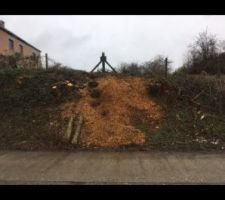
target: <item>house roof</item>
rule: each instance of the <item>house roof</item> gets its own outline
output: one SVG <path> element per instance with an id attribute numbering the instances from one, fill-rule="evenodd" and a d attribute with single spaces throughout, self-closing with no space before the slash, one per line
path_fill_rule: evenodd
<path id="1" fill-rule="evenodd" d="M 38 49 L 24 40 L 15 34 L 5 28 L 4 28 L 0 26 L 0 30 L 1 30 L 5 32 L 19 40 L 27 45 L 40 52 L 42 51 Z"/>

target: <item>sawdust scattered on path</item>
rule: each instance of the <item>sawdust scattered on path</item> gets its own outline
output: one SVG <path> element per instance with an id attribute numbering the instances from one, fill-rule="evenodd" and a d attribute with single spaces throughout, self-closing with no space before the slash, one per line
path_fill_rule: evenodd
<path id="1" fill-rule="evenodd" d="M 80 99 L 79 103 L 73 104 L 74 103 L 69 104 L 65 107 L 67 115 L 76 112 L 80 112 L 84 118 L 84 123 L 82 127 L 80 138 L 80 144 L 84 146 L 109 147 L 116 147 L 124 145 L 133 145 L 131 144 L 142 145 L 145 141 L 145 134 L 135 127 L 131 122 L 132 121 L 131 108 L 145 113 L 145 115 L 151 124 L 157 124 L 160 120 L 162 116 L 161 108 L 153 101 L 148 97 L 146 89 L 146 82 L 143 78 L 131 77 L 121 78 L 113 76 L 107 76 L 96 79 L 98 83 L 97 89 L 100 93 L 100 97 L 96 98 L 90 97 L 91 89 L 87 87 L 81 91 L 82 98 Z"/>

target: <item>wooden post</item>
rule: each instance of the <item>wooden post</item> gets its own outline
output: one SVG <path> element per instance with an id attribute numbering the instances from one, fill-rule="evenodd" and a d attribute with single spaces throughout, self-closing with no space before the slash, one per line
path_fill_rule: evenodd
<path id="1" fill-rule="evenodd" d="M 107 60 L 105 61 L 108 66 L 116 73 L 117 73 L 115 69 L 109 64 Z"/>
<path id="2" fill-rule="evenodd" d="M 102 71 L 104 74 L 105 70 L 105 65 L 106 57 L 103 51 L 101 58 L 102 64 Z"/>
<path id="3" fill-rule="evenodd" d="M 218 54 L 217 56 L 217 76 L 218 80 L 216 81 L 219 83 L 217 83 L 219 86 L 219 90 L 223 91 L 222 90 L 222 86 L 223 88 L 222 84 L 221 73 L 221 67 L 222 61 L 220 56 Z M 218 96 L 219 94 L 218 104 L 219 114 L 222 115 L 222 103 L 223 105 L 222 97 L 222 93 L 220 92 L 219 92 Z"/>
<path id="4" fill-rule="evenodd" d="M 105 71 L 105 62 L 103 60 L 102 65 L 102 70 L 104 74 Z"/>
<path id="5" fill-rule="evenodd" d="M 165 78 L 167 78 L 168 64 L 168 58 L 166 56 L 165 61 Z"/>
<path id="6" fill-rule="evenodd" d="M 220 62 L 221 60 L 218 54 L 217 59 L 217 77 L 220 78 L 221 76 L 221 63 L 223 62 Z"/>
<path id="7" fill-rule="evenodd" d="M 46 52 L 45 57 L 46 65 L 46 69 L 48 69 L 48 54 Z"/>
<path id="8" fill-rule="evenodd" d="M 65 142 L 69 142 L 71 137 L 73 126 L 74 117 L 72 116 L 71 116 L 68 124 L 66 132 L 64 136 L 64 140 Z"/>
<path id="9" fill-rule="evenodd" d="M 83 117 L 80 115 L 77 122 L 77 126 L 75 132 L 74 137 L 73 137 L 71 142 L 73 143 L 71 144 L 77 144 L 78 142 L 78 138 L 80 134 L 81 128 L 83 121 Z"/>
<path id="10" fill-rule="evenodd" d="M 101 59 L 100 62 L 91 70 L 91 74 L 101 63 Z"/>
<path id="11" fill-rule="evenodd" d="M 101 58 L 100 56 L 100 62 L 90 71 L 93 72 L 101 63 L 102 65 L 102 71 L 103 73 L 106 72 L 105 67 L 106 67 L 106 63 L 116 74 L 116 70 L 108 63 L 107 58 L 104 53 L 103 51 Z"/>

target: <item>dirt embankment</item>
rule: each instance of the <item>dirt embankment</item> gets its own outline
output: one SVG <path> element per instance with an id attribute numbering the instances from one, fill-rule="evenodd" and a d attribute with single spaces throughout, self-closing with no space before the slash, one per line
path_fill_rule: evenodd
<path id="1" fill-rule="evenodd" d="M 91 74 L 69 69 L 61 69 L 37 70 L 28 70 L 20 69 L 0 71 L 0 78 L 0 149 L 45 150 L 59 150 L 89 149 L 119 149 L 129 150 L 127 149 L 184 150 L 225 150 L 224 95 L 224 80 L 211 77 L 178 77 L 172 76 L 165 79 L 153 77 L 140 77 L 106 74 Z M 72 141 L 65 141 L 64 138 L 71 116 L 74 116 L 73 134 L 77 133 L 77 124 L 76 113 L 81 114 L 83 123 L 77 145 Z"/>
<path id="2" fill-rule="evenodd" d="M 12 150 L 46 150 L 67 149 L 71 147 L 71 145 L 65 144 L 61 139 L 67 122 L 62 120 L 61 115 L 60 105 L 70 101 L 76 102 L 79 98 L 79 90 L 88 78 L 85 72 L 64 68 L 49 68 L 48 70 L 40 69 L 12 69 L 0 70 L 0 149 L 3 150 L 7 149 Z"/>

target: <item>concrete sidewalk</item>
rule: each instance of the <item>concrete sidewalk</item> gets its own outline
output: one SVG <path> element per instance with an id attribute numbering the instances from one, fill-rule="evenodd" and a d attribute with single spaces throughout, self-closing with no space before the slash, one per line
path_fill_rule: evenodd
<path id="1" fill-rule="evenodd" d="M 0 151 L 0 184 L 225 184 L 225 154 L 220 154 L 180 153 L 128 152 L 31 152 L 9 151 Z"/>

